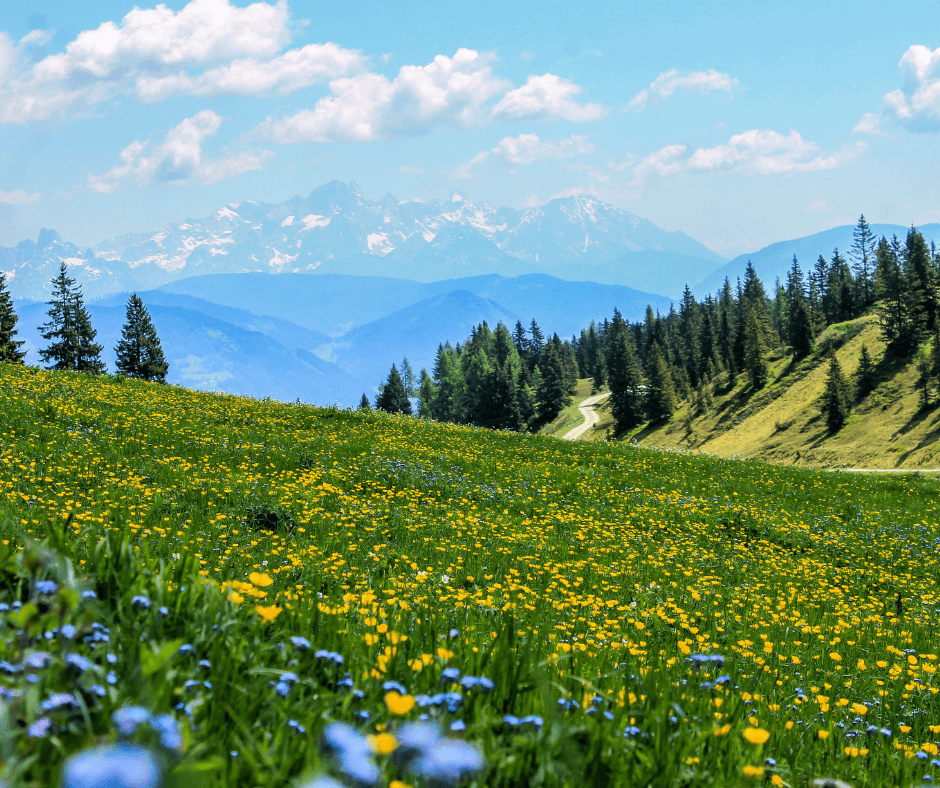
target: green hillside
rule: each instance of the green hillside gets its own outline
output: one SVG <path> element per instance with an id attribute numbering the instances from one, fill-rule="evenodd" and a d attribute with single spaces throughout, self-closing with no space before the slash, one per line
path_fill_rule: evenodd
<path id="1" fill-rule="evenodd" d="M 933 469 L 940 467 L 940 409 L 932 392 L 930 406 L 922 408 L 916 364 L 920 354 L 930 354 L 928 342 L 911 361 L 886 361 L 877 317 L 871 315 L 829 327 L 818 339 L 815 353 L 794 365 L 789 355 L 771 354 L 769 358 L 769 382 L 763 390 L 755 393 L 743 374 L 729 392 L 719 383 L 711 387 L 713 403 L 705 409 L 695 401 L 684 401 L 667 424 L 645 425 L 621 438 L 651 446 L 692 449 L 725 457 L 750 457 L 776 463 L 818 468 Z M 832 347 L 847 378 L 855 376 L 863 343 L 868 348 L 876 364 L 878 383 L 874 390 L 855 404 L 846 425 L 836 433 L 829 430 L 820 409 L 828 371 L 828 349 Z M 606 440 L 613 425 L 608 403 L 602 406 L 607 415 L 584 439 Z"/>
<path id="2" fill-rule="evenodd" d="M 90 762 L 66 760 L 95 747 L 95 767 L 139 769 L 163 772 L 163 786 L 203 786 L 350 786 L 807 786 L 831 776 L 855 786 L 920 785 L 940 774 L 940 639 L 940 484 L 932 478 L 857 476 L 610 443 L 574 443 L 397 417 L 223 396 L 123 380 L 0 365 L 0 779 L 12 788 L 58 785 L 65 762 L 73 775 Z"/>

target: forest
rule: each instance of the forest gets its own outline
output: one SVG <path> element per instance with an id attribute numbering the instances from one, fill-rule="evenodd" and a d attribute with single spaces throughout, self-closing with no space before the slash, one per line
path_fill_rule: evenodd
<path id="1" fill-rule="evenodd" d="M 904 239 L 875 237 L 863 215 L 855 228 L 853 244 L 845 256 L 836 248 L 828 260 L 821 254 L 806 273 L 795 256 L 784 283 L 777 279 L 770 294 L 750 263 L 735 285 L 727 277 L 720 291 L 698 302 L 687 285 L 681 300 L 664 315 L 647 307 L 644 321 L 628 322 L 615 310 L 613 316 L 592 324 L 570 339 L 546 338 L 534 318 L 527 330 L 519 320 L 512 331 L 500 322 L 493 330 L 483 321 L 464 343 L 439 345 L 433 370 L 414 374 L 405 358 L 400 372 L 394 365 L 375 402 L 378 410 L 412 413 L 411 399 L 417 399 L 417 415 L 439 421 L 518 431 L 531 431 L 550 421 L 569 403 L 577 378 L 593 378 L 595 391 L 608 386 L 618 434 L 649 421 L 667 421 L 682 399 L 706 410 L 716 390 L 727 390 L 741 383 L 758 391 L 768 383 L 767 353 L 784 350 L 797 362 L 814 351 L 816 338 L 825 328 L 876 311 L 890 358 L 911 359 L 924 340 L 932 339 L 932 350 L 918 360 L 919 387 L 925 405 L 932 387 L 940 386 L 940 252 L 912 226 Z M 855 380 L 847 380 L 833 355 L 822 407 L 832 430 L 842 426 L 855 399 L 863 396 L 875 385 L 876 368 L 865 347 Z M 370 407 L 365 394 L 361 407 Z"/>

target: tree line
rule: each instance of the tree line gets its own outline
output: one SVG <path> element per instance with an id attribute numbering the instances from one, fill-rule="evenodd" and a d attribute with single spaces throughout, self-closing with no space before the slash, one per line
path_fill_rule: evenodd
<path id="1" fill-rule="evenodd" d="M 875 236 L 863 214 L 853 232 L 853 243 L 845 256 L 836 248 L 828 260 L 821 254 L 805 274 L 795 255 L 784 282 L 777 280 L 770 295 L 750 262 L 734 286 L 727 277 L 719 291 L 698 302 L 687 285 L 681 299 L 664 315 L 648 306 L 643 320 L 628 323 L 615 308 L 612 318 L 594 323 L 569 340 L 545 340 L 534 319 L 528 333 L 519 322 L 511 333 L 501 322 L 493 331 L 483 322 L 462 345 L 440 345 L 432 373 L 421 369 L 420 382 L 407 386 L 395 366 L 381 388 L 375 406 L 390 412 L 412 412 L 410 398 L 417 398 L 419 415 L 438 420 L 525 432 L 555 418 L 571 400 L 575 378 L 593 378 L 595 391 L 609 385 L 612 411 L 618 433 L 671 417 L 682 400 L 692 403 L 694 413 L 711 409 L 713 394 L 733 388 L 741 379 L 756 392 L 768 384 L 770 352 L 789 353 L 795 363 L 812 354 L 817 337 L 826 327 L 877 312 L 888 358 L 910 359 L 926 338 L 933 337 L 933 350 L 917 362 L 922 403 L 928 405 L 931 386 L 940 387 L 940 252 L 912 226 L 903 240 Z M 867 346 L 862 348 L 860 365 L 854 381 L 847 381 L 833 353 L 822 408 L 831 429 L 842 427 L 853 404 L 871 392 L 876 383 L 876 369 Z"/>
<path id="2" fill-rule="evenodd" d="M 561 340 L 557 334 L 547 339 L 534 319 L 527 330 L 519 320 L 512 332 L 501 322 L 492 330 L 486 321 L 472 328 L 470 338 L 454 347 L 449 342 L 439 345 L 431 374 L 423 368 L 417 380 L 406 357 L 400 370 L 393 364 L 387 379 L 380 385 L 375 404 L 378 409 L 393 413 L 413 413 L 411 399 L 418 399 L 417 414 L 437 421 L 469 424 L 496 429 L 526 431 L 555 418 L 571 401 L 579 373 L 576 351 L 571 342 Z M 363 393 L 362 408 L 369 408 L 369 398 Z"/>
<path id="3" fill-rule="evenodd" d="M 96 342 L 97 333 L 92 325 L 80 287 L 68 273 L 67 264 L 61 263 L 58 275 L 52 279 L 52 290 L 48 313 L 48 322 L 40 326 L 41 336 L 49 344 L 38 352 L 47 369 L 100 374 L 107 370 L 101 356 L 103 347 Z M 128 300 L 121 338 L 115 348 L 117 373 L 123 376 L 164 383 L 169 367 L 149 312 L 137 294 L 133 293 Z M 20 349 L 25 342 L 16 338 L 18 320 L 4 274 L 0 271 L 0 362 L 24 364 L 26 352 Z"/>

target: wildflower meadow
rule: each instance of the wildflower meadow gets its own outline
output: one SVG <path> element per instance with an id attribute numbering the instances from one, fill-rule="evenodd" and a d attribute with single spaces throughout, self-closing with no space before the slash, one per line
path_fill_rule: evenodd
<path id="1" fill-rule="evenodd" d="M 940 483 L 920 476 L 868 477 L 608 444 L 574 444 L 536 435 L 514 435 L 412 418 L 222 396 L 145 383 L 0 365 L 0 779 L 11 788 L 52 785 L 86 788 L 131 770 L 145 786 L 644 786 L 807 786 L 829 778 L 855 786 L 924 785 L 940 779 Z"/>

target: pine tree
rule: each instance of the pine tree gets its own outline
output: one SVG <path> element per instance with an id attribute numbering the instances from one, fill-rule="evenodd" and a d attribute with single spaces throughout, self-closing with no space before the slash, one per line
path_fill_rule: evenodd
<path id="1" fill-rule="evenodd" d="M 830 364 L 822 405 L 822 411 L 830 431 L 836 432 L 844 425 L 848 418 L 850 397 L 849 396 L 848 387 L 835 353 L 831 353 Z"/>
<path id="2" fill-rule="evenodd" d="M 17 333 L 16 326 L 18 319 L 13 305 L 12 298 L 6 286 L 5 274 L 0 271 L 0 362 L 23 365 L 26 352 L 19 350 L 25 341 L 15 339 Z"/>
<path id="3" fill-rule="evenodd" d="M 616 425 L 616 431 L 620 433 L 637 426 L 644 421 L 643 390 L 642 374 L 630 336 L 625 326 L 618 326 L 615 322 L 611 339 L 608 347 L 607 364 L 611 394 L 611 409 Z"/>
<path id="4" fill-rule="evenodd" d="M 530 325 L 529 358 L 530 369 L 533 369 L 540 364 L 543 351 L 545 345 L 543 333 L 533 317 Z"/>
<path id="5" fill-rule="evenodd" d="M 465 390 L 462 369 L 458 353 L 448 344 L 439 346 L 432 375 L 437 388 L 437 393 L 433 400 L 431 408 L 431 415 L 434 420 L 443 422 L 462 423 L 465 417 L 464 403 L 465 399 Z"/>
<path id="6" fill-rule="evenodd" d="M 68 276 L 66 263 L 60 263 L 60 272 L 52 281 L 52 294 L 49 303 L 49 322 L 40 327 L 42 338 L 52 343 L 38 353 L 44 362 L 52 362 L 48 369 L 98 373 L 105 372 L 105 366 L 100 357 L 102 347 L 94 342 L 96 335 L 84 304 L 80 287 L 76 285 L 75 280 Z"/>
<path id="7" fill-rule="evenodd" d="M 864 312 L 872 306 L 875 300 L 874 282 L 873 277 L 875 258 L 876 238 L 862 213 L 853 233 L 853 243 L 849 253 L 853 263 L 852 267 L 855 273 L 855 280 L 857 295 L 857 301 L 860 311 Z"/>
<path id="8" fill-rule="evenodd" d="M 435 384 L 426 369 L 422 368 L 420 375 L 420 384 L 417 396 L 419 401 L 418 411 L 418 415 L 425 418 L 432 418 L 433 405 L 436 392 Z"/>
<path id="9" fill-rule="evenodd" d="M 148 310 L 135 292 L 129 297 L 126 307 L 126 321 L 122 329 L 121 339 L 115 349 L 117 359 L 116 364 L 118 373 L 127 377 L 162 383 L 165 383 L 169 365 L 165 358 L 160 341 Z"/>
<path id="10" fill-rule="evenodd" d="M 412 407 L 397 367 L 393 363 L 388 377 L 376 401 L 376 408 L 389 413 L 398 413 L 412 415 Z"/>
<path id="11" fill-rule="evenodd" d="M 856 401 L 859 402 L 867 396 L 874 389 L 876 384 L 874 364 L 867 346 L 863 343 L 860 352 L 860 356 L 859 365 L 855 377 L 855 383 Z"/>
<path id="12" fill-rule="evenodd" d="M 537 391 L 538 409 L 539 417 L 542 421 L 549 422 L 556 418 L 563 408 L 571 402 L 563 361 L 558 350 L 553 342 L 549 342 L 545 346 L 539 368 L 541 375 L 540 385 Z"/>
<path id="13" fill-rule="evenodd" d="M 791 343 L 794 359 L 799 360 L 806 357 L 812 352 L 814 343 L 814 335 L 812 321 L 805 300 L 801 300 L 796 307 L 793 322 L 790 327 Z"/>
<path id="14" fill-rule="evenodd" d="M 650 356 L 647 378 L 648 382 L 646 407 L 649 418 L 654 421 L 664 421 L 670 418 L 676 407 L 676 396 L 672 374 L 665 357 L 658 343 L 654 343 Z"/>
<path id="15" fill-rule="evenodd" d="M 916 327 L 911 308 L 911 300 L 901 262 L 901 249 L 898 240 L 895 236 L 890 243 L 883 237 L 876 250 L 876 297 L 880 300 L 879 311 L 882 337 L 888 346 L 888 352 L 894 356 L 905 356 L 916 347 Z"/>
<path id="16" fill-rule="evenodd" d="M 361 411 L 370 411 L 371 407 L 369 399 L 365 392 L 363 393 L 358 408 Z"/>
<path id="17" fill-rule="evenodd" d="M 906 238 L 903 254 L 903 266 L 911 307 L 912 318 L 917 339 L 933 333 L 938 309 L 936 274 L 933 269 L 931 257 L 925 238 L 912 226 Z"/>
<path id="18" fill-rule="evenodd" d="M 402 362 L 402 366 L 400 374 L 407 396 L 410 398 L 416 397 L 418 393 L 416 378 L 412 367 L 406 355 Z"/>
<path id="19" fill-rule="evenodd" d="M 755 308 L 751 305 L 745 319 L 745 355 L 744 364 L 754 391 L 762 389 L 766 385 L 768 378 L 768 368 L 765 356 L 766 349 L 764 343 L 763 336 Z"/>

